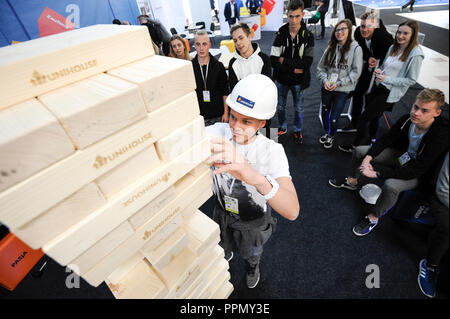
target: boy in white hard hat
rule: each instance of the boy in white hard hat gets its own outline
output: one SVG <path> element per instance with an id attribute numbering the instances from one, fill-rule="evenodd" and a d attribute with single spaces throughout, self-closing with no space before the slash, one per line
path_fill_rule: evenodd
<path id="1" fill-rule="evenodd" d="M 300 210 L 297 194 L 290 175 L 288 162 L 283 146 L 269 139 L 257 131 L 275 114 L 277 102 L 277 88 L 271 79 L 261 74 L 252 74 L 238 82 L 226 101 L 230 109 L 229 123 L 219 123 L 206 127 L 207 133 L 214 136 L 211 140 L 212 156 L 208 159 L 213 169 L 213 189 L 216 201 L 214 212 L 214 220 L 221 226 L 221 243 L 228 261 L 233 257 L 232 242 L 234 238 L 240 254 L 246 263 L 247 273 L 246 279 L 248 288 L 253 288 L 260 282 L 259 263 L 264 246 L 274 230 L 276 221 L 271 215 L 272 208 L 282 216 L 292 221 L 297 218 Z"/>

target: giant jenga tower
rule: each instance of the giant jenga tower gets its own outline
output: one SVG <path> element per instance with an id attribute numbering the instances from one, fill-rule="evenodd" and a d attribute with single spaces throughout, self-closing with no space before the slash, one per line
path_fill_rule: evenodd
<path id="1" fill-rule="evenodd" d="M 198 209 L 211 195 L 212 179 L 210 169 L 203 161 L 211 154 L 195 92 L 195 80 L 190 62 L 154 54 L 147 28 L 138 26 L 96 25 L 5 47 L 0 50 L 0 220 L 17 236 L 34 249 L 40 248 L 61 265 L 69 267 L 93 286 L 106 282 L 116 298 L 227 298 L 233 290 L 223 250 L 218 244 L 220 238 L 218 225 Z"/>

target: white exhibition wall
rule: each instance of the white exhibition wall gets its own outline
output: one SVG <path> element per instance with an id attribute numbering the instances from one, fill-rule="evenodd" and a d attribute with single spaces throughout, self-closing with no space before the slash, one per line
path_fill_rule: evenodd
<path id="1" fill-rule="evenodd" d="M 266 25 L 262 27 L 262 31 L 276 31 L 280 28 L 283 23 L 283 19 L 284 1 L 282 0 L 270 0 L 274 5 L 272 10 L 269 15 L 266 16 Z M 219 15 L 221 34 L 225 36 L 229 35 L 229 26 L 225 19 L 224 14 L 224 10 L 225 4 L 230 0 L 218 0 L 218 5 Z M 239 4 L 239 0 L 236 0 L 236 3 Z M 245 4 L 245 0 L 241 1 Z"/>
<path id="2" fill-rule="evenodd" d="M 186 19 L 188 19 L 190 24 L 194 24 L 201 21 L 205 22 L 206 29 L 208 30 L 212 21 L 210 2 L 209 0 L 147 0 L 150 2 L 154 16 L 165 26 L 168 31 L 173 27 L 176 29 L 179 34 L 185 33 L 184 29 L 186 25 Z"/>

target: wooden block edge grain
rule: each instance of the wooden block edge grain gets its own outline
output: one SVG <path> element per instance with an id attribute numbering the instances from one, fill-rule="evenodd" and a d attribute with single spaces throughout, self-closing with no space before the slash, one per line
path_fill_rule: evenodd
<path id="1" fill-rule="evenodd" d="M 60 264 L 65 265 L 85 251 L 101 238 L 152 200 L 159 194 L 181 177 L 185 172 L 190 170 L 204 160 L 209 156 L 209 141 L 206 139 L 195 145 L 188 151 L 179 156 L 176 160 L 161 166 L 147 175 L 148 178 L 143 178 L 138 185 L 134 184 L 120 193 L 101 208 L 88 216 L 65 232 L 50 242 L 43 246 L 43 251 L 54 259 Z"/>
<path id="2" fill-rule="evenodd" d="M 0 77 L 10 79 L 3 82 L 0 88 L 1 99 L 0 110 L 33 97 L 83 79 L 90 76 L 101 73 L 113 68 L 154 55 L 154 51 L 146 27 L 133 26 L 95 25 L 28 41 L 4 48 L 0 52 L 1 57 L 5 51 L 10 56 L 18 56 L 19 60 L 15 59 L 10 64 L 0 64 Z M 104 28 L 115 29 L 119 32 L 108 38 L 96 39 L 97 43 L 93 41 L 82 41 L 73 45 L 70 36 L 75 34 L 82 40 L 83 32 L 90 33 L 106 34 L 111 32 L 103 32 Z M 36 45 L 44 46 L 43 50 L 35 48 L 33 52 L 40 52 L 40 56 L 24 57 L 20 60 L 20 54 L 14 54 L 32 50 Z M 61 48 L 52 52 L 49 48 L 56 43 L 61 43 Z M 125 49 L 128 54 L 115 54 Z"/>
<path id="3" fill-rule="evenodd" d="M 143 247 L 148 242 L 152 240 L 155 235 L 179 215 L 181 218 L 181 213 L 186 205 L 186 200 L 192 192 L 190 189 L 186 189 L 183 193 L 179 194 L 176 198 L 166 205 L 159 213 L 154 216 L 145 224 L 140 227 L 133 236 L 123 243 L 107 256 L 93 268 L 82 277 L 90 284 L 95 287 L 97 286 L 137 251 Z M 206 171 L 205 174 L 197 178 L 198 184 L 208 176 Z"/>
<path id="4" fill-rule="evenodd" d="M 97 143 L 82 151 L 78 151 L 48 168 L 37 173 L 27 179 L 0 193 L 0 222 L 4 223 L 12 231 L 28 222 L 87 184 L 128 159 L 170 132 L 170 128 L 165 124 L 170 122 L 177 128 L 197 117 L 199 113 L 198 104 L 195 92 L 193 92 L 149 114 L 146 119 L 139 122 L 104 140 Z M 173 116 L 183 108 L 182 116 Z M 156 131 L 155 127 L 163 127 Z"/>

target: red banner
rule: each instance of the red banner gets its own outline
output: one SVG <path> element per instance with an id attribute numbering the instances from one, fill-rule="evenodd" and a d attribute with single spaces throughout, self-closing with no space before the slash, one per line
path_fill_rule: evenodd
<path id="1" fill-rule="evenodd" d="M 74 29 L 74 23 L 67 19 L 63 16 L 58 13 L 47 7 L 46 7 L 41 15 L 38 20 L 39 31 L 40 37 L 42 37 L 50 35 L 68 31 Z"/>

